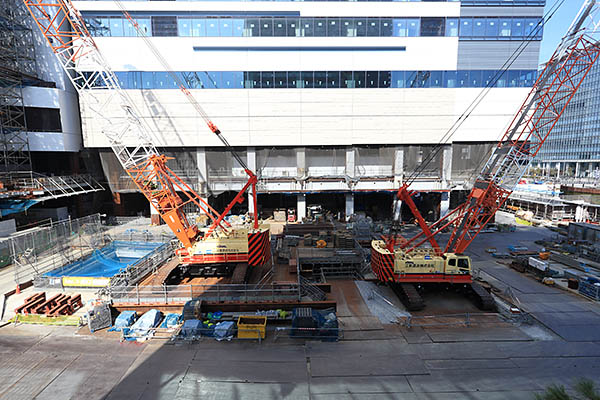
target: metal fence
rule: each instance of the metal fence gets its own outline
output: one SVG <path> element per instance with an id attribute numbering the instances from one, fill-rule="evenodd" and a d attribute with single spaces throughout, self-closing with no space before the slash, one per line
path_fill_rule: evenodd
<path id="1" fill-rule="evenodd" d="M 133 264 L 128 266 L 115 275 L 110 280 L 109 287 L 125 287 L 137 284 L 140 281 L 151 272 L 155 272 L 166 260 L 173 256 L 176 244 L 172 242 L 167 242 L 154 250 L 150 253 L 137 261 Z"/>
<path id="2" fill-rule="evenodd" d="M 103 234 L 103 229 L 100 219 L 100 214 L 94 214 L 89 216 L 77 219 L 61 221 L 45 227 L 37 227 L 8 239 L 11 253 L 11 260 L 14 265 L 14 280 L 17 285 L 21 284 L 47 272 L 73 262 L 91 253 L 94 249 L 102 247 L 108 243 L 110 238 Z"/>
<path id="3" fill-rule="evenodd" d="M 148 303 L 161 303 L 165 304 L 176 303 L 181 303 L 197 298 L 207 301 L 219 302 L 223 301 L 246 302 L 271 301 L 294 301 L 298 299 L 299 288 L 297 284 L 270 284 L 261 286 L 248 284 L 216 284 L 212 285 L 188 285 L 134 286 L 109 287 L 105 293 L 112 302 L 119 303 L 141 304 Z"/>

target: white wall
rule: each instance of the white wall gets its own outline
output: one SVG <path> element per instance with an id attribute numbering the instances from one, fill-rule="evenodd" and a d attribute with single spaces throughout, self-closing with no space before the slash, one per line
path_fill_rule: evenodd
<path id="1" fill-rule="evenodd" d="M 152 37 L 152 42 L 174 71 L 250 71 L 355 70 L 453 70 L 457 68 L 458 37 L 330 37 L 326 38 L 312 37 L 201 37 Z M 165 70 L 141 38 L 129 37 L 125 38 L 99 37 L 94 40 L 113 71 L 161 71 Z M 193 51 L 195 46 L 206 47 L 217 46 L 222 47 L 243 46 L 288 47 L 324 46 L 348 47 L 349 51 L 243 51 L 211 50 Z M 386 47 L 406 46 L 406 51 L 356 51 L 352 49 L 369 46 Z M 79 63 L 78 68 L 85 71 L 94 69 L 94 65 Z"/>
<path id="2" fill-rule="evenodd" d="M 29 107 L 34 107 L 53 108 L 60 109 L 62 132 L 28 132 L 30 151 L 63 151 L 76 152 L 81 149 L 81 136 L 79 112 L 77 96 L 74 92 L 54 88 L 32 87 L 25 87 L 23 90 L 24 106 Z"/>
<path id="3" fill-rule="evenodd" d="M 183 1 L 173 2 L 144 1 L 140 2 L 122 2 L 128 11 L 155 11 L 178 12 L 186 11 L 209 12 L 240 12 L 257 13 L 263 11 L 270 13 L 281 12 L 297 12 L 302 16 L 315 16 L 319 17 L 326 16 L 352 16 L 365 17 L 369 16 L 426 17 L 445 16 L 456 17 L 460 16 L 460 3 L 456 2 L 328 2 L 301 2 L 285 1 L 281 2 L 267 1 L 262 2 L 256 1 L 199 1 L 187 2 Z M 74 7 L 83 12 L 88 11 L 100 12 L 105 11 L 121 11 L 113 1 L 73 1 Z"/>
<path id="4" fill-rule="evenodd" d="M 482 89 L 478 88 L 449 88 L 363 89 L 256 89 L 192 90 L 193 94 L 233 146 L 301 146 L 375 144 L 436 144 Z M 128 92 L 156 137 L 158 146 L 220 146 L 220 142 L 209 130 L 178 90 L 129 90 Z M 529 88 L 493 88 L 450 141 L 495 141 L 500 137 L 527 93 Z M 86 147 L 107 147 L 108 143 L 101 131 L 101 121 L 84 107 L 83 113 L 84 141 Z M 115 117 L 120 114 L 119 107 L 115 103 L 104 112 Z M 95 95 L 106 96 L 106 91 L 96 90 Z M 134 139 L 127 144 L 136 144 Z"/>

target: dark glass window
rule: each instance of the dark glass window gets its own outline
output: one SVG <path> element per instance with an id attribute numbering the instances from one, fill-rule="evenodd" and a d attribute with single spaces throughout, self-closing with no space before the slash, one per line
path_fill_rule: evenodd
<path id="1" fill-rule="evenodd" d="M 152 26 L 152 36 L 161 36 L 165 37 L 170 36 L 177 36 L 177 18 L 174 16 L 151 16 Z"/>
<path id="2" fill-rule="evenodd" d="M 260 36 L 260 34 L 259 19 L 252 18 L 246 20 L 246 28 L 244 37 L 245 36 L 251 36 L 253 37 Z"/>
<path id="3" fill-rule="evenodd" d="M 393 19 L 384 18 L 381 20 L 380 29 L 380 36 L 384 37 L 388 37 L 393 36 Z"/>
<path id="4" fill-rule="evenodd" d="M 298 18 L 286 18 L 287 32 L 287 36 L 293 37 L 296 36 L 301 36 L 301 31 L 299 23 L 300 23 Z"/>
<path id="5" fill-rule="evenodd" d="M 260 20 L 260 36 L 273 36 L 273 18 L 269 17 L 261 17 Z"/>
<path id="6" fill-rule="evenodd" d="M 274 86 L 274 72 L 269 71 L 267 72 L 261 72 L 261 87 L 264 88 L 273 88 Z"/>
<path id="7" fill-rule="evenodd" d="M 340 72 L 338 71 L 328 71 L 327 74 L 327 88 L 340 88 Z"/>
<path id="8" fill-rule="evenodd" d="M 378 71 L 367 71 L 366 76 L 366 87 L 369 88 L 377 88 L 378 82 Z"/>
<path id="9" fill-rule="evenodd" d="M 287 73 L 287 82 L 288 88 L 299 88 L 303 87 L 302 83 L 303 83 L 301 78 L 300 77 L 300 72 L 295 71 L 291 71 Z"/>
<path id="10" fill-rule="evenodd" d="M 355 25 L 354 19 L 352 18 L 342 18 L 341 21 L 341 36 L 351 37 L 356 36 Z"/>
<path id="11" fill-rule="evenodd" d="M 378 87 L 381 88 L 389 88 L 391 85 L 391 72 L 389 71 L 379 71 Z"/>
<path id="12" fill-rule="evenodd" d="M 352 71 L 342 71 L 340 80 L 341 82 L 341 87 L 344 88 L 355 88 L 354 84 L 353 75 Z"/>
<path id="13" fill-rule="evenodd" d="M 306 88 L 313 88 L 314 83 L 314 79 L 313 72 L 311 71 L 303 71 L 301 72 L 301 76 L 303 83 L 303 87 Z"/>
<path id="14" fill-rule="evenodd" d="M 341 19 L 339 18 L 327 18 L 327 36 L 333 37 L 337 37 L 340 36 L 341 32 Z"/>
<path id="15" fill-rule="evenodd" d="M 326 32 L 327 32 L 326 22 L 327 24 L 326 18 L 315 18 L 314 21 L 314 36 L 321 37 L 327 36 Z"/>
<path id="16" fill-rule="evenodd" d="M 62 128 L 59 109 L 52 108 L 30 107 L 25 107 L 25 118 L 27 129 L 28 131 L 39 132 L 61 132 Z"/>
<path id="17" fill-rule="evenodd" d="M 310 37 L 314 36 L 314 19 L 312 18 L 303 18 L 301 19 L 302 29 L 302 36 Z"/>
<path id="18" fill-rule="evenodd" d="M 327 79 L 326 72 L 324 71 L 315 71 L 314 74 L 314 88 L 325 88 L 326 86 Z"/>
<path id="19" fill-rule="evenodd" d="M 288 87 L 287 82 L 287 73 L 285 72 L 277 71 L 279 72 L 275 72 L 275 78 L 274 80 L 276 89 L 277 88 L 286 88 Z"/>
<path id="20" fill-rule="evenodd" d="M 274 18 L 273 23 L 273 32 L 274 36 L 277 36 L 282 37 L 287 36 L 286 29 L 286 23 L 285 18 Z"/>
<path id="21" fill-rule="evenodd" d="M 364 18 L 356 18 L 355 20 L 356 36 L 363 37 L 361 36 L 366 36 L 367 28 L 367 20 Z"/>
<path id="22" fill-rule="evenodd" d="M 421 36 L 425 36 L 429 37 L 434 36 L 444 36 L 445 31 L 444 22 L 444 18 L 421 18 Z"/>
<path id="23" fill-rule="evenodd" d="M 367 36 L 379 36 L 380 34 L 380 22 L 379 18 L 368 18 L 367 21 Z"/>
<path id="24" fill-rule="evenodd" d="M 246 88 L 260 88 L 260 72 L 256 72 L 252 71 L 253 72 L 245 72 L 245 77 L 244 79 Z"/>
<path id="25" fill-rule="evenodd" d="M 364 88 L 366 84 L 365 81 L 365 72 L 363 71 L 354 71 L 354 82 L 355 88 Z"/>

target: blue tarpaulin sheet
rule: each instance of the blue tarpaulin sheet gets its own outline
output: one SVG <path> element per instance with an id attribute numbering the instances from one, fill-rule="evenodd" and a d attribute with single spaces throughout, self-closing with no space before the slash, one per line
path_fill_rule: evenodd
<path id="1" fill-rule="evenodd" d="M 91 256 L 86 258 L 48 272 L 43 276 L 56 277 L 68 276 L 87 277 L 111 277 L 115 275 L 151 252 L 158 247 L 164 244 L 159 242 L 138 242 L 114 241 L 100 250 L 94 250 Z"/>
<path id="2" fill-rule="evenodd" d="M 108 331 L 120 331 L 124 328 L 130 327 L 135 321 L 137 317 L 137 313 L 138 312 L 134 311 L 127 310 L 122 312 L 116 319 L 113 327 Z"/>
<path id="3" fill-rule="evenodd" d="M 182 315 L 177 313 L 171 313 L 167 315 L 166 316 L 164 320 L 159 327 L 164 328 L 172 328 L 178 325 L 182 319 Z"/>

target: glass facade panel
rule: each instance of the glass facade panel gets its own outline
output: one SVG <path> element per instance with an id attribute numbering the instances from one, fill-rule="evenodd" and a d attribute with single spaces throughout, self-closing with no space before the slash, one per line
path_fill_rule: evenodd
<path id="1" fill-rule="evenodd" d="M 341 82 L 341 87 L 344 88 L 354 88 L 355 86 L 353 78 L 353 72 L 351 71 L 342 71 L 340 80 Z"/>
<path id="2" fill-rule="evenodd" d="M 428 37 L 435 36 L 444 36 L 445 33 L 444 18 L 421 18 L 421 30 L 420 35 Z"/>
<path id="3" fill-rule="evenodd" d="M 459 23 L 457 18 L 447 18 L 446 21 L 446 25 L 445 36 L 454 37 L 458 36 L 458 31 Z"/>
<path id="4" fill-rule="evenodd" d="M 233 28 L 232 19 L 230 18 L 220 18 L 219 21 L 219 30 L 220 36 L 227 37 L 233 36 Z"/>
<path id="5" fill-rule="evenodd" d="M 415 37 L 419 36 L 420 30 L 420 23 L 419 19 L 414 18 L 416 19 L 407 19 L 408 32 L 408 36 L 411 37 Z"/>
<path id="6" fill-rule="evenodd" d="M 342 36 L 341 35 L 341 19 L 339 18 L 327 18 L 327 36 L 336 37 Z"/>
<path id="7" fill-rule="evenodd" d="M 188 36 L 192 36 L 192 19 L 190 18 L 178 18 L 177 22 L 178 26 L 178 35 L 181 36 L 187 37 Z"/>
<path id="8" fill-rule="evenodd" d="M 327 73 L 324 71 L 315 71 L 314 74 L 314 88 L 325 88 L 327 84 Z"/>
<path id="9" fill-rule="evenodd" d="M 303 87 L 306 88 L 313 88 L 314 86 L 314 73 L 311 71 L 303 71 L 301 72 L 301 76 L 303 83 Z"/>

